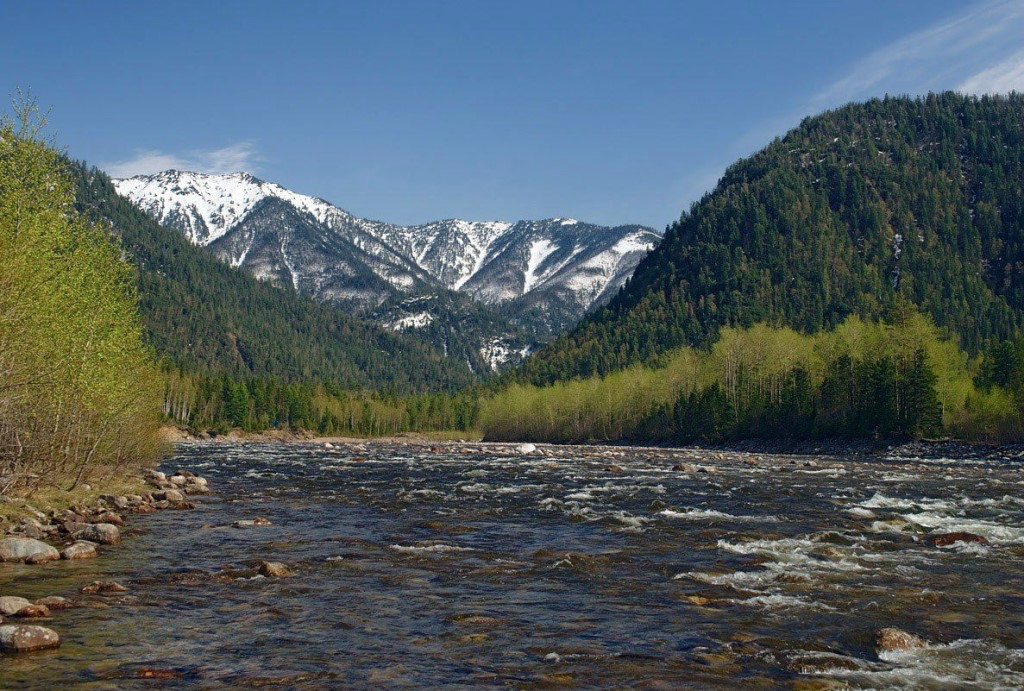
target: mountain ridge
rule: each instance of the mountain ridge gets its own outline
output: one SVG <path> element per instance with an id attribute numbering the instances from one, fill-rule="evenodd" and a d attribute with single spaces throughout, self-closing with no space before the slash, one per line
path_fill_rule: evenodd
<path id="1" fill-rule="evenodd" d="M 533 346 L 572 324 L 609 298 L 624 283 L 644 254 L 661 240 L 654 230 L 637 225 L 606 227 L 563 218 L 511 222 L 450 219 L 411 226 L 402 226 L 358 217 L 322 199 L 297 193 L 247 173 L 217 175 L 170 170 L 154 174 L 114 180 L 116 191 L 162 224 L 175 228 L 194 244 L 204 246 L 230 265 L 244 267 L 259 278 L 292 287 L 323 302 L 343 305 L 362 315 L 373 315 L 384 305 L 412 296 L 452 291 L 468 295 L 508 321 L 509 355 Z M 476 342 L 483 362 L 484 343 Z M 406 328 L 417 329 L 415 322 L 403 322 Z"/>

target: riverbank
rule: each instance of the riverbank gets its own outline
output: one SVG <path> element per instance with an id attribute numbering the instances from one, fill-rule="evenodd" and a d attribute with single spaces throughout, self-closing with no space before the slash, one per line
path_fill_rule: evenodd
<path id="1" fill-rule="evenodd" d="M 147 470 L 142 477 L 133 477 L 105 482 L 102 489 L 85 484 L 72 492 L 54 489 L 36 493 L 29 498 L 0 497 L 4 511 L 0 521 L 0 567 L 34 566 L 61 561 L 77 561 L 97 558 L 102 551 L 121 544 L 121 532 L 129 515 L 150 514 L 163 510 L 192 510 L 196 505 L 188 498 L 210 493 L 208 483 L 204 478 L 186 470 L 180 470 L 170 476 L 156 470 Z M 77 603 L 69 597 L 53 594 L 30 600 L 16 593 L 0 592 L 0 653 L 21 653 L 57 647 L 61 643 L 59 634 L 54 630 L 31 622 L 49 623 L 55 611 L 73 608 Z M 81 588 L 78 593 L 88 595 L 123 592 L 126 588 L 113 581 L 97 580 Z"/>

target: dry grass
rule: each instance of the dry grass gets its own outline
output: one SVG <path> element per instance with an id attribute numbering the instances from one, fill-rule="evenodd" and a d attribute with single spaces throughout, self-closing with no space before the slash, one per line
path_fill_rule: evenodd
<path id="1" fill-rule="evenodd" d="M 87 490 L 83 485 L 71 491 L 58 487 L 43 487 L 26 496 L 0 497 L 0 534 L 4 524 L 16 523 L 25 517 L 33 517 L 33 510 L 46 513 L 52 510 L 61 510 L 74 506 L 92 506 L 98 504 L 100 495 L 116 495 L 139 494 L 147 490 L 148 486 L 141 478 L 126 476 L 123 472 L 113 477 L 101 470 L 94 475 L 101 478 L 91 482 Z"/>

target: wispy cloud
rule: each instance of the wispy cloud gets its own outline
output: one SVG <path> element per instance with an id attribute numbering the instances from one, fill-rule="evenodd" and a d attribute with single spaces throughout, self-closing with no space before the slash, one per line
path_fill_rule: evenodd
<path id="1" fill-rule="evenodd" d="M 968 78 L 958 88 L 959 92 L 979 94 L 1006 93 L 1012 91 L 1024 92 L 1024 49 L 1003 61 Z"/>
<path id="2" fill-rule="evenodd" d="M 100 165 L 110 176 L 117 178 L 130 177 L 136 175 L 154 173 L 169 169 L 185 170 L 217 174 L 244 171 L 254 173 L 261 158 L 253 142 L 240 142 L 225 147 L 209 150 L 195 150 L 182 155 L 147 149 L 136 149 L 132 157 L 122 160 L 105 163 Z"/>
<path id="3" fill-rule="evenodd" d="M 1020 52 L 1024 35 L 1024 0 L 997 0 L 974 5 L 959 14 L 901 38 L 870 53 L 853 64 L 849 71 L 810 98 L 811 111 L 873 96 L 908 93 L 913 94 L 953 89 L 969 93 L 1003 92 L 1020 87 L 1024 53 Z"/>

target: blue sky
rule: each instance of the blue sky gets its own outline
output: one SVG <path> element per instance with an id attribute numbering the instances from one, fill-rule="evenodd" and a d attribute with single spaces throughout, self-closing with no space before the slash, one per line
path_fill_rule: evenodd
<path id="1" fill-rule="evenodd" d="M 508 220 L 563 216 L 610 224 L 636 222 L 663 227 L 712 185 L 728 163 L 751 153 L 814 112 L 876 95 L 955 89 L 976 93 L 1024 90 L 1024 0 L 971 3 L 950 0 L 749 2 L 564 1 L 387 2 L 114 2 L 7 3 L 0 24 L 0 83 L 6 95 L 29 86 L 42 104 L 52 107 L 51 132 L 70 154 L 121 175 L 174 167 L 219 172 L 247 170 L 301 192 L 317 195 L 364 217 L 408 224 L 449 217 Z"/>

